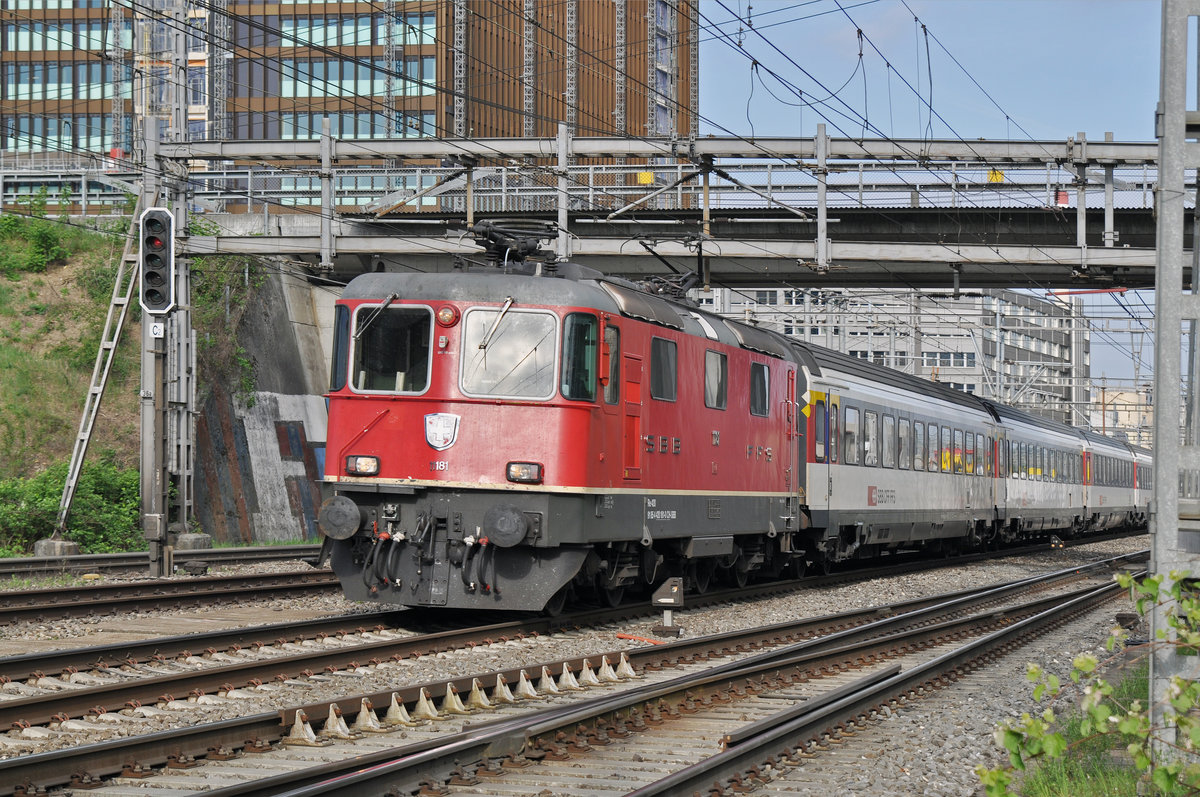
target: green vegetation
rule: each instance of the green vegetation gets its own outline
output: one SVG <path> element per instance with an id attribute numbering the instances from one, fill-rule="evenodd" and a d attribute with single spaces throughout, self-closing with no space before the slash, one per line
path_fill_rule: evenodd
<path id="1" fill-rule="evenodd" d="M 1147 665 L 1114 685 L 1100 675 L 1098 657 L 1084 654 L 1075 658 L 1070 677 L 1082 690 L 1079 712 L 1056 730 L 1058 719 L 1049 707 L 1038 718 L 1025 714 L 1018 720 L 1004 723 L 997 729 L 997 739 L 1009 753 L 1009 767 L 976 770 L 989 797 L 1009 797 L 1016 794 L 1046 796 L 1125 795 L 1132 794 L 1165 795 L 1196 794 L 1200 789 L 1200 763 L 1196 763 L 1195 748 L 1200 742 L 1200 682 L 1174 676 L 1169 689 L 1161 726 L 1151 726 Z M 1137 580 L 1123 573 L 1115 577 L 1122 587 L 1129 589 L 1138 613 L 1144 615 L 1156 605 L 1166 610 L 1168 629 L 1158 629 L 1153 645 L 1173 645 L 1181 655 L 1195 655 L 1200 649 L 1200 594 L 1189 575 L 1173 572 L 1167 576 L 1160 574 Z M 1026 676 L 1035 684 L 1034 699 L 1060 694 L 1059 678 L 1031 663 Z M 1110 651 L 1125 643 L 1127 632 L 1115 628 L 1107 643 Z M 1037 762 L 1037 769 L 1025 776 L 1019 791 L 1013 791 L 1016 772 L 1025 770 L 1030 762 Z"/>
<path id="2" fill-rule="evenodd" d="M 200 372 L 206 381 L 228 384 L 236 396 L 248 406 L 252 405 L 255 382 L 252 360 L 238 342 L 235 331 L 248 303 L 264 280 L 264 273 L 260 263 L 254 258 L 227 256 L 194 257 L 191 264 L 193 315 L 193 325 L 197 331 Z M 191 235 L 215 235 L 219 232 L 215 224 L 201 217 L 191 217 L 187 233 Z"/>
<path id="3" fill-rule="evenodd" d="M 139 527 L 139 476 L 136 470 L 118 467 L 112 452 L 103 452 L 86 463 L 80 475 L 65 538 L 79 543 L 82 553 L 109 553 L 144 549 L 144 544 Z M 0 555 L 9 556 L 29 555 L 34 541 L 51 536 L 53 532 L 67 472 L 67 462 L 61 462 L 43 470 L 32 478 L 16 477 L 0 481 Z"/>
<path id="4" fill-rule="evenodd" d="M 27 555 L 33 542 L 52 533 L 65 479 L 131 217 L 112 220 L 99 233 L 70 224 L 65 216 L 47 216 L 48 192 L 42 188 L 16 214 L 0 214 L 0 556 Z M 73 503 L 67 536 L 89 554 L 144 549 L 138 522 L 138 394 L 140 386 L 137 305 L 133 305 L 115 357 L 88 456 Z M 254 259 L 219 256 L 192 260 L 192 321 L 197 331 L 199 370 L 202 387 L 223 384 L 246 403 L 251 402 L 255 385 L 252 360 L 236 339 L 237 325 L 264 277 L 260 264 Z M 190 235 L 215 234 L 215 225 L 201 217 L 190 220 Z M 59 208 L 68 208 L 69 196 L 59 198 Z"/>
<path id="5" fill-rule="evenodd" d="M 1027 797 L 1120 797 L 1137 793 L 1141 772 L 1135 769 L 1125 749 L 1125 742 L 1116 734 L 1091 733 L 1087 716 L 1074 712 L 1063 726 L 1062 734 L 1067 746 L 1062 757 L 1046 760 L 1026 775 L 1022 783 L 1021 793 Z M 1145 702 L 1148 695 L 1148 661 L 1143 661 L 1137 668 L 1124 674 L 1120 681 L 1114 685 L 1112 694 L 1102 699 L 1114 715 L 1128 709 L 1137 701 Z"/>

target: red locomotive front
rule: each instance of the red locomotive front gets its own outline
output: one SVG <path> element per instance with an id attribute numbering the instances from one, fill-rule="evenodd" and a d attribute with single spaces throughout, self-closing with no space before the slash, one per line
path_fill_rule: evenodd
<path id="1" fill-rule="evenodd" d="M 797 509 L 799 455 L 794 364 L 741 348 L 727 328 L 711 338 L 629 317 L 606 289 L 586 280 L 486 273 L 446 275 L 370 274 L 354 279 L 337 305 L 325 481 L 334 494 L 322 507 L 321 527 L 332 542 L 332 563 L 350 597 L 416 605 L 468 608 L 541 608 L 563 599 L 571 588 L 593 588 L 611 603 L 627 588 L 683 572 L 701 587 L 719 569 L 741 579 L 768 561 L 761 542 L 738 540 L 738 531 L 755 537 Z M 736 393 L 726 386 L 732 379 L 750 388 Z M 775 556 L 776 569 L 791 558 Z"/>

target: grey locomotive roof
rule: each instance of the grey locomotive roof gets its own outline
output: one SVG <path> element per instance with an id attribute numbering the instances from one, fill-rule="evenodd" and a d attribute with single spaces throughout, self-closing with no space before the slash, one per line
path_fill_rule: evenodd
<path id="1" fill-rule="evenodd" d="M 360 274 L 348 283 L 342 294 L 342 298 L 382 300 L 394 292 L 402 300 L 453 301 L 502 301 L 510 295 L 517 304 L 555 305 L 566 304 L 590 307 L 618 314 L 620 309 L 610 296 L 594 284 L 559 278 L 489 272 L 423 274 L 383 273 Z"/>

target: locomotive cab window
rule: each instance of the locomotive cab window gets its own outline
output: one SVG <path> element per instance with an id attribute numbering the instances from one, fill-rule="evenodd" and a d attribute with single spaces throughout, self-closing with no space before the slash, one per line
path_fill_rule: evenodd
<path id="1" fill-rule="evenodd" d="M 558 320 L 554 314 L 542 312 L 509 309 L 474 308 L 465 313 L 463 322 L 460 385 L 465 395 L 503 398 L 550 399 L 555 394 Z"/>
<path id="2" fill-rule="evenodd" d="M 350 338 L 350 313 L 348 308 L 343 305 L 336 305 L 335 310 L 333 356 L 332 356 L 330 392 L 339 391 L 346 386 L 347 378 Z"/>
<path id="3" fill-rule="evenodd" d="M 651 397 L 655 399 L 674 402 L 677 397 L 677 347 L 676 342 L 656 337 L 651 340 L 651 380 L 650 389 Z"/>
<path id="4" fill-rule="evenodd" d="M 750 393 L 750 414 L 765 417 L 769 415 L 769 371 L 765 364 L 752 362 L 750 374 L 751 378 Z"/>
<path id="5" fill-rule="evenodd" d="M 725 354 L 710 350 L 705 350 L 705 379 L 704 384 L 705 406 L 711 408 L 725 410 L 727 405 L 727 358 Z"/>
<path id="6" fill-rule="evenodd" d="M 594 315 L 582 313 L 572 313 L 565 317 L 563 328 L 561 390 L 563 398 L 586 401 L 594 401 L 596 397 L 596 370 L 598 358 L 598 322 Z"/>
<path id="7" fill-rule="evenodd" d="M 407 393 L 421 393 L 427 389 L 431 352 L 430 341 L 432 334 L 433 314 L 430 308 L 381 304 L 360 306 L 356 312 L 352 348 L 353 366 L 353 386 L 356 390 Z"/>

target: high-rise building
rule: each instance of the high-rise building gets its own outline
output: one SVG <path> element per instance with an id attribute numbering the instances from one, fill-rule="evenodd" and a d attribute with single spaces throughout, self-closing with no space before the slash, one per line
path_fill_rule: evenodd
<path id="1" fill-rule="evenodd" d="M 1089 425 L 1090 342 L 1088 332 L 1080 322 L 1080 309 L 1069 301 L 1048 301 L 1027 294 L 1004 290 L 989 290 L 953 295 L 942 292 L 884 289 L 765 289 L 693 291 L 692 295 L 702 306 L 803 340 L 992 399 L 1077 426 Z"/>
<path id="2" fill-rule="evenodd" d="M 168 139 L 289 139 L 319 137 L 323 118 L 330 118 L 333 136 L 344 138 L 553 136 L 560 121 L 575 135 L 694 136 L 697 130 L 698 79 L 695 4 L 676 0 L 401 0 L 329 4 L 286 0 L 279 3 L 182 0 L 0 0 L 0 149 L 13 163 L 75 158 L 81 154 L 122 157 L 140 149 L 141 121 L 152 114 L 165 120 Z"/>

